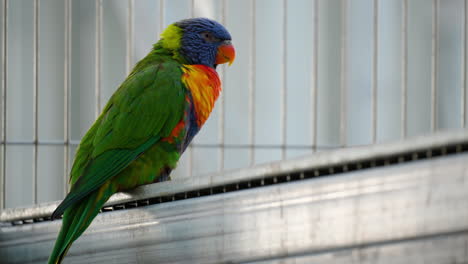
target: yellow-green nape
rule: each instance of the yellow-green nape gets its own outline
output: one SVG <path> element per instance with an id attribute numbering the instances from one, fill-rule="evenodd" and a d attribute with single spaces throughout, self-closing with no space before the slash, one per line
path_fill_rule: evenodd
<path id="1" fill-rule="evenodd" d="M 171 24 L 165 29 L 161 35 L 162 40 L 163 38 L 162 46 L 167 49 L 171 49 L 174 50 L 179 49 L 181 45 L 182 29 L 174 24 Z"/>

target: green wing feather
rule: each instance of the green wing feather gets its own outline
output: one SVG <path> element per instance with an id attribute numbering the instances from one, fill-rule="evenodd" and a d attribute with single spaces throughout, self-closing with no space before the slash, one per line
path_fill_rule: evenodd
<path id="1" fill-rule="evenodd" d="M 181 75 L 180 64 L 172 60 L 155 64 L 146 65 L 142 70 L 137 67 L 111 98 L 98 119 L 82 140 L 76 155 L 71 174 L 71 182 L 72 186 L 69 194 L 53 213 L 53 217 L 57 217 L 63 213 L 65 209 L 100 187 L 104 183 L 116 175 L 124 169 L 142 153 L 162 138 L 167 137 L 183 116 L 185 96 L 184 87 L 181 81 Z"/>

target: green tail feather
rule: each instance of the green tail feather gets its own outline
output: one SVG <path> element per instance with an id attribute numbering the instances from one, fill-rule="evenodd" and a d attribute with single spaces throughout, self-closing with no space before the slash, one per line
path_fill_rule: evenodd
<path id="1" fill-rule="evenodd" d="M 62 222 L 62 226 L 52 252 L 48 261 L 49 264 L 60 264 L 65 256 L 72 243 L 83 233 L 97 215 L 104 204 L 114 192 L 106 184 L 97 191 L 90 194 L 77 203 L 74 204 L 65 210 Z"/>

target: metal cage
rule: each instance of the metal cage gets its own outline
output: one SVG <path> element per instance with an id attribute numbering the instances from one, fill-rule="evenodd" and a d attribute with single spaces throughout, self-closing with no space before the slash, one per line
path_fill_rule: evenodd
<path id="1" fill-rule="evenodd" d="M 467 92 L 468 4 L 467 0 L 221 0 L 23 0 L 0 0 L 0 124 L 0 263 L 40 263 L 46 260 L 60 222 L 50 221 L 50 214 L 68 191 L 68 175 L 77 145 L 108 99 L 138 60 L 144 57 L 165 27 L 182 18 L 202 16 L 218 20 L 231 31 L 238 56 L 232 67 L 218 69 L 223 85 L 223 92 L 209 120 L 183 156 L 172 176 L 173 181 L 141 187 L 130 193 L 118 193 L 111 198 L 90 228 L 74 245 L 67 258 L 69 262 L 149 263 L 156 258 L 161 262 L 202 263 L 467 263 L 467 217 L 466 158 Z"/>

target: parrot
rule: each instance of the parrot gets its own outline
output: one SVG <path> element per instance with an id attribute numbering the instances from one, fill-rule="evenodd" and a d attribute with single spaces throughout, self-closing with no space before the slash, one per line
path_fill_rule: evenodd
<path id="1" fill-rule="evenodd" d="M 137 186 L 170 180 L 170 173 L 175 167 L 182 154 L 208 118 L 221 91 L 221 82 L 216 71 L 217 66 L 225 63 L 232 64 L 235 58 L 235 51 L 230 34 L 224 26 L 213 20 L 206 18 L 189 18 L 172 23 L 160 34 L 160 38 L 148 54 L 136 64 L 131 72 L 110 98 L 95 122 L 83 137 L 77 149 L 70 173 L 70 191 L 52 214 L 52 220 L 62 216 L 62 225 L 48 261 L 49 264 L 61 263 L 72 244 L 87 228 L 106 202 L 114 193 L 129 190 Z"/>

